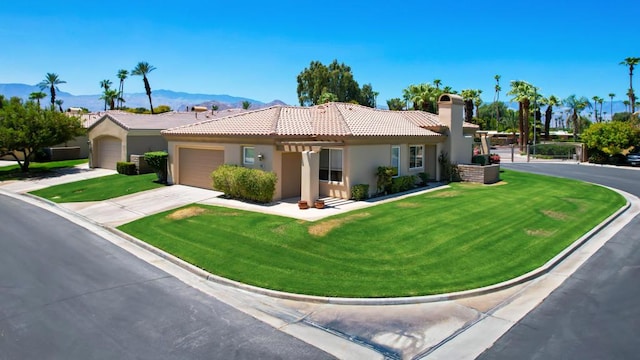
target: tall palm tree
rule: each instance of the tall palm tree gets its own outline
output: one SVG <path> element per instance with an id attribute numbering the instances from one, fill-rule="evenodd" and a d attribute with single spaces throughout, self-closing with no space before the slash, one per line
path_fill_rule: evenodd
<path id="1" fill-rule="evenodd" d="M 36 100 L 38 106 L 40 109 L 40 100 L 45 98 L 47 96 L 45 92 L 40 91 L 38 92 L 34 92 L 30 93 L 29 98 L 29 100 Z"/>
<path id="2" fill-rule="evenodd" d="M 600 122 L 604 121 L 603 120 L 603 115 L 602 108 L 604 100 L 603 98 L 598 97 L 597 102 L 599 106 L 600 104 Z"/>
<path id="3" fill-rule="evenodd" d="M 603 99 L 598 96 L 593 96 L 592 99 L 594 101 L 594 105 L 593 107 L 595 115 L 595 122 L 598 123 L 602 121 L 602 112 L 600 109 L 600 117 L 598 117 L 598 109 L 597 105 L 602 103 Z"/>
<path id="4" fill-rule="evenodd" d="M 499 75 L 495 75 L 494 78 L 496 80 L 496 84 L 494 87 L 495 92 L 494 95 L 494 103 L 496 122 L 496 129 L 500 121 L 500 117 L 499 110 L 497 104 L 499 100 L 499 94 L 501 90 L 500 81 L 501 76 Z"/>
<path id="5" fill-rule="evenodd" d="M 60 112 L 64 112 L 63 108 L 62 107 L 63 102 L 64 104 L 64 100 L 60 99 L 59 99 L 55 101 L 56 105 L 58 105 Z"/>
<path id="6" fill-rule="evenodd" d="M 629 68 L 630 85 L 628 95 L 629 95 L 629 99 L 631 106 L 631 113 L 635 112 L 635 95 L 633 89 L 632 83 L 633 73 L 634 67 L 640 63 L 640 57 L 628 57 L 623 60 L 620 65 L 628 66 Z"/>
<path id="7" fill-rule="evenodd" d="M 625 112 L 629 112 L 629 107 L 630 103 L 629 100 L 624 100 L 623 103 L 625 106 Z"/>
<path id="8" fill-rule="evenodd" d="M 105 90 L 104 91 L 105 93 L 109 90 L 112 83 L 110 80 L 106 79 L 101 81 L 100 82 L 100 87 Z M 106 112 L 107 108 L 107 99 L 103 96 L 99 99 L 104 99 L 104 109 Z"/>
<path id="9" fill-rule="evenodd" d="M 142 76 L 145 88 L 145 90 L 149 100 L 151 114 L 154 114 L 154 111 L 152 103 L 151 90 L 147 76 L 151 72 L 156 69 L 147 62 L 139 62 L 133 70 L 131 71 L 131 75 Z"/>
<path id="10" fill-rule="evenodd" d="M 613 119 L 613 98 L 615 97 L 615 93 L 609 93 L 608 95 L 610 98 L 610 111 L 611 119 Z"/>
<path id="11" fill-rule="evenodd" d="M 440 88 L 439 88 L 442 83 L 443 82 L 439 79 L 434 79 L 433 81 L 433 85 L 435 86 L 437 90 L 440 90 Z"/>
<path id="12" fill-rule="evenodd" d="M 525 81 L 519 80 L 515 80 L 510 83 L 511 87 L 510 91 L 506 94 L 514 96 L 512 101 L 517 101 L 519 105 L 518 113 L 519 127 L 519 143 L 520 151 L 524 151 L 526 143 L 528 145 L 529 135 L 529 119 L 531 99 L 535 98 L 535 89 L 532 85 Z"/>
<path id="13" fill-rule="evenodd" d="M 123 98 L 124 94 L 124 80 L 128 77 L 129 73 L 128 71 L 124 69 L 119 69 L 117 75 L 120 81 L 119 88 L 118 109 L 122 108 Z"/>
<path id="14" fill-rule="evenodd" d="M 554 95 L 550 95 L 546 100 L 547 110 L 546 108 L 545 115 L 545 123 L 544 128 L 545 136 L 545 140 L 549 140 L 550 136 L 550 128 L 551 120 L 553 113 L 553 107 L 561 104 L 561 101 Z"/>
<path id="15" fill-rule="evenodd" d="M 573 125 L 573 135 L 574 141 L 577 141 L 580 130 L 579 123 L 579 113 L 586 108 L 591 106 L 590 101 L 585 97 L 579 97 L 579 98 L 575 95 L 571 95 L 564 100 L 564 105 L 568 107 L 572 113 L 571 117 Z"/>
<path id="16" fill-rule="evenodd" d="M 62 84 L 67 82 L 62 80 L 61 80 L 57 74 L 53 73 L 47 73 L 44 80 L 38 84 L 39 88 L 42 90 L 49 88 L 50 94 L 51 107 L 54 108 L 55 104 L 56 96 L 56 89 L 57 85 Z"/>

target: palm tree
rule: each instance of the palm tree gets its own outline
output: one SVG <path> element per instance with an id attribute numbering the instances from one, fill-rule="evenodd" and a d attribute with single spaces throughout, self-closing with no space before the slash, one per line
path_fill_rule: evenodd
<path id="1" fill-rule="evenodd" d="M 573 135 L 574 141 L 577 141 L 578 134 L 580 130 L 579 125 L 579 113 L 586 108 L 591 106 L 590 101 L 585 97 L 581 97 L 579 98 L 575 95 L 571 95 L 564 100 L 564 104 L 569 108 L 572 113 L 571 117 L 573 125 Z"/>
<path id="2" fill-rule="evenodd" d="M 610 98 L 610 102 L 611 112 L 610 110 L 611 119 L 613 119 L 613 98 L 615 97 L 615 93 L 609 93 L 608 95 Z"/>
<path id="3" fill-rule="evenodd" d="M 34 92 L 30 93 L 29 98 L 29 100 L 36 100 L 39 108 L 40 108 L 40 100 L 45 98 L 47 96 L 45 92 L 40 91 L 38 92 Z"/>
<path id="4" fill-rule="evenodd" d="M 439 87 L 442 83 L 440 79 L 434 79 L 433 82 L 433 84 L 436 88 L 436 90 L 439 90 Z"/>
<path id="5" fill-rule="evenodd" d="M 118 109 L 122 108 L 123 99 L 124 85 L 124 80 L 128 77 L 129 73 L 128 71 L 124 69 L 119 69 L 117 75 L 120 81 L 119 88 Z"/>
<path id="6" fill-rule="evenodd" d="M 632 83 L 633 73 L 634 67 L 640 63 L 640 57 L 628 57 L 623 60 L 619 65 L 624 65 L 629 67 L 630 86 L 628 94 L 629 96 L 629 101 L 631 105 L 631 113 L 635 112 L 635 95 L 633 89 Z"/>
<path id="7" fill-rule="evenodd" d="M 603 113 L 602 108 L 604 100 L 603 98 L 598 97 L 597 102 L 600 106 L 600 122 L 604 121 L 603 120 Z"/>
<path id="8" fill-rule="evenodd" d="M 59 99 L 54 102 L 58 105 L 60 112 L 64 112 L 62 106 L 62 105 L 64 102 L 64 100 L 60 99 Z"/>
<path id="9" fill-rule="evenodd" d="M 115 109 L 115 101 L 119 99 L 119 93 L 117 90 L 113 89 L 108 89 L 104 90 L 103 95 L 99 98 L 104 100 L 105 104 L 109 104 L 110 111 Z M 106 112 L 106 108 L 105 106 L 105 110 Z"/>
<path id="10" fill-rule="evenodd" d="M 474 104 L 479 98 L 478 90 L 472 89 L 465 89 L 461 91 L 461 95 L 464 101 L 465 114 L 464 118 L 466 122 L 473 122 L 473 114 Z"/>
<path id="11" fill-rule="evenodd" d="M 154 114 L 154 110 L 152 104 L 151 90 L 147 76 L 151 71 L 155 70 L 155 67 L 146 62 L 139 62 L 135 68 L 131 71 L 131 75 L 142 76 L 145 88 L 146 93 L 149 99 L 150 107 L 151 114 Z"/>
<path id="12" fill-rule="evenodd" d="M 498 124 L 500 123 L 500 117 L 499 110 L 497 106 L 497 102 L 499 101 L 499 94 L 501 90 L 500 83 L 499 83 L 501 76 L 499 75 L 495 75 L 494 78 L 496 80 L 496 84 L 494 87 L 495 92 L 494 95 L 494 104 L 496 120 L 496 129 Z"/>
<path id="13" fill-rule="evenodd" d="M 511 101 L 517 101 L 519 105 L 518 113 L 519 127 L 519 141 L 520 151 L 524 151 L 525 147 L 529 139 L 529 110 L 531 99 L 535 97 L 535 89 L 532 85 L 525 81 L 515 80 L 511 82 L 511 90 L 506 94 L 515 96 Z"/>
<path id="14" fill-rule="evenodd" d="M 629 107 L 630 103 L 629 100 L 624 100 L 623 103 L 625 106 L 625 112 L 629 112 Z"/>
<path id="15" fill-rule="evenodd" d="M 251 105 L 251 102 L 250 102 L 246 100 L 242 102 L 242 108 L 245 110 L 249 109 Z M 326 94 L 330 94 L 333 95 L 337 100 L 337 96 L 333 94 L 329 93 Z"/>
<path id="16" fill-rule="evenodd" d="M 56 93 L 56 89 L 57 85 L 62 84 L 67 82 L 62 80 L 61 80 L 57 74 L 53 73 L 47 73 L 45 79 L 38 84 L 38 85 L 42 91 L 46 88 L 49 88 L 50 94 L 51 107 L 54 108 L 55 104 Z"/>
<path id="17" fill-rule="evenodd" d="M 546 100 L 547 110 L 546 108 L 545 115 L 545 123 L 544 128 L 545 136 L 545 140 L 549 140 L 550 136 L 550 128 L 551 120 L 553 113 L 553 107 L 561 104 L 561 102 L 555 95 L 551 95 Z"/>
<path id="18" fill-rule="evenodd" d="M 598 96 L 593 96 L 592 99 L 594 101 L 594 105 L 593 107 L 595 115 L 595 122 L 598 123 L 602 121 L 602 109 L 600 109 L 600 117 L 598 117 L 598 110 L 597 106 L 598 104 L 602 104 L 603 99 Z"/>
<path id="19" fill-rule="evenodd" d="M 112 83 L 110 80 L 106 79 L 100 82 L 100 87 L 103 88 L 105 93 L 109 90 L 110 90 L 110 85 L 111 87 Z M 105 100 L 104 105 L 104 109 L 106 112 L 107 108 L 107 100 L 104 96 L 99 99 L 103 99 Z"/>

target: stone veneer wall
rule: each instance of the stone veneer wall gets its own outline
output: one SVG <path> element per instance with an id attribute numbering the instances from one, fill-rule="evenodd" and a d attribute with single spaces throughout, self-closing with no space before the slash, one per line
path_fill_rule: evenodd
<path id="1" fill-rule="evenodd" d="M 460 176 L 462 181 L 469 182 L 487 184 L 491 184 L 499 181 L 500 165 L 498 164 L 494 164 L 492 165 L 483 166 L 477 165 L 457 165 L 459 170 Z"/>
<path id="2" fill-rule="evenodd" d="M 144 159 L 144 155 L 130 155 L 130 162 L 135 163 L 138 174 L 144 174 L 153 172 L 153 169 L 151 169 Z"/>

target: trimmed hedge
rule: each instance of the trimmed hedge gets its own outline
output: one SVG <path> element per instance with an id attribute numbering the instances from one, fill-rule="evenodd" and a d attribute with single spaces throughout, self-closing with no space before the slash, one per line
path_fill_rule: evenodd
<path id="1" fill-rule="evenodd" d="M 167 182 L 167 167 L 168 153 L 163 151 L 157 151 L 155 152 L 148 152 L 144 154 L 144 159 L 149 166 L 153 169 L 157 176 L 158 182 L 163 184 Z"/>
<path id="2" fill-rule="evenodd" d="M 416 176 L 412 175 L 408 175 L 406 176 L 402 176 L 396 177 L 392 179 L 391 189 L 391 193 L 396 193 L 410 190 L 415 188 Z"/>
<path id="3" fill-rule="evenodd" d="M 277 174 L 256 169 L 251 169 L 235 165 L 224 164 L 217 168 L 211 175 L 213 189 L 219 191 L 223 192 L 226 196 L 237 199 L 253 201 L 260 203 L 267 203 L 271 202 L 275 193 L 275 189 L 277 181 Z"/>
<path id="4" fill-rule="evenodd" d="M 369 184 L 357 184 L 352 186 L 351 191 L 352 199 L 359 201 L 367 199 L 369 196 Z"/>
<path id="5" fill-rule="evenodd" d="M 119 174 L 130 175 L 136 175 L 137 173 L 136 165 L 134 163 L 130 162 L 117 162 L 116 167 L 116 169 Z"/>
<path id="6" fill-rule="evenodd" d="M 420 185 L 424 186 L 428 185 L 429 175 L 427 172 L 421 172 L 417 174 L 417 175 L 420 180 Z"/>
<path id="7" fill-rule="evenodd" d="M 488 161 L 488 156 L 486 155 L 474 155 L 472 158 L 472 164 L 477 164 L 483 166 L 487 165 Z"/>

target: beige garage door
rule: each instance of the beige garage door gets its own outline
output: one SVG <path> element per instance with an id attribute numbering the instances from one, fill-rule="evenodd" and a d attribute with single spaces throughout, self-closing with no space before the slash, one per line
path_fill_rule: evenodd
<path id="1" fill-rule="evenodd" d="M 181 148 L 179 151 L 179 183 L 185 185 L 210 189 L 212 188 L 212 183 L 210 177 L 211 172 L 224 163 L 224 150 L 199 149 Z"/>
<path id="2" fill-rule="evenodd" d="M 93 166 L 96 167 L 110 169 L 116 169 L 116 163 L 122 160 L 122 144 L 120 139 L 113 137 L 104 137 L 96 140 L 93 148 L 94 154 L 94 162 Z"/>

